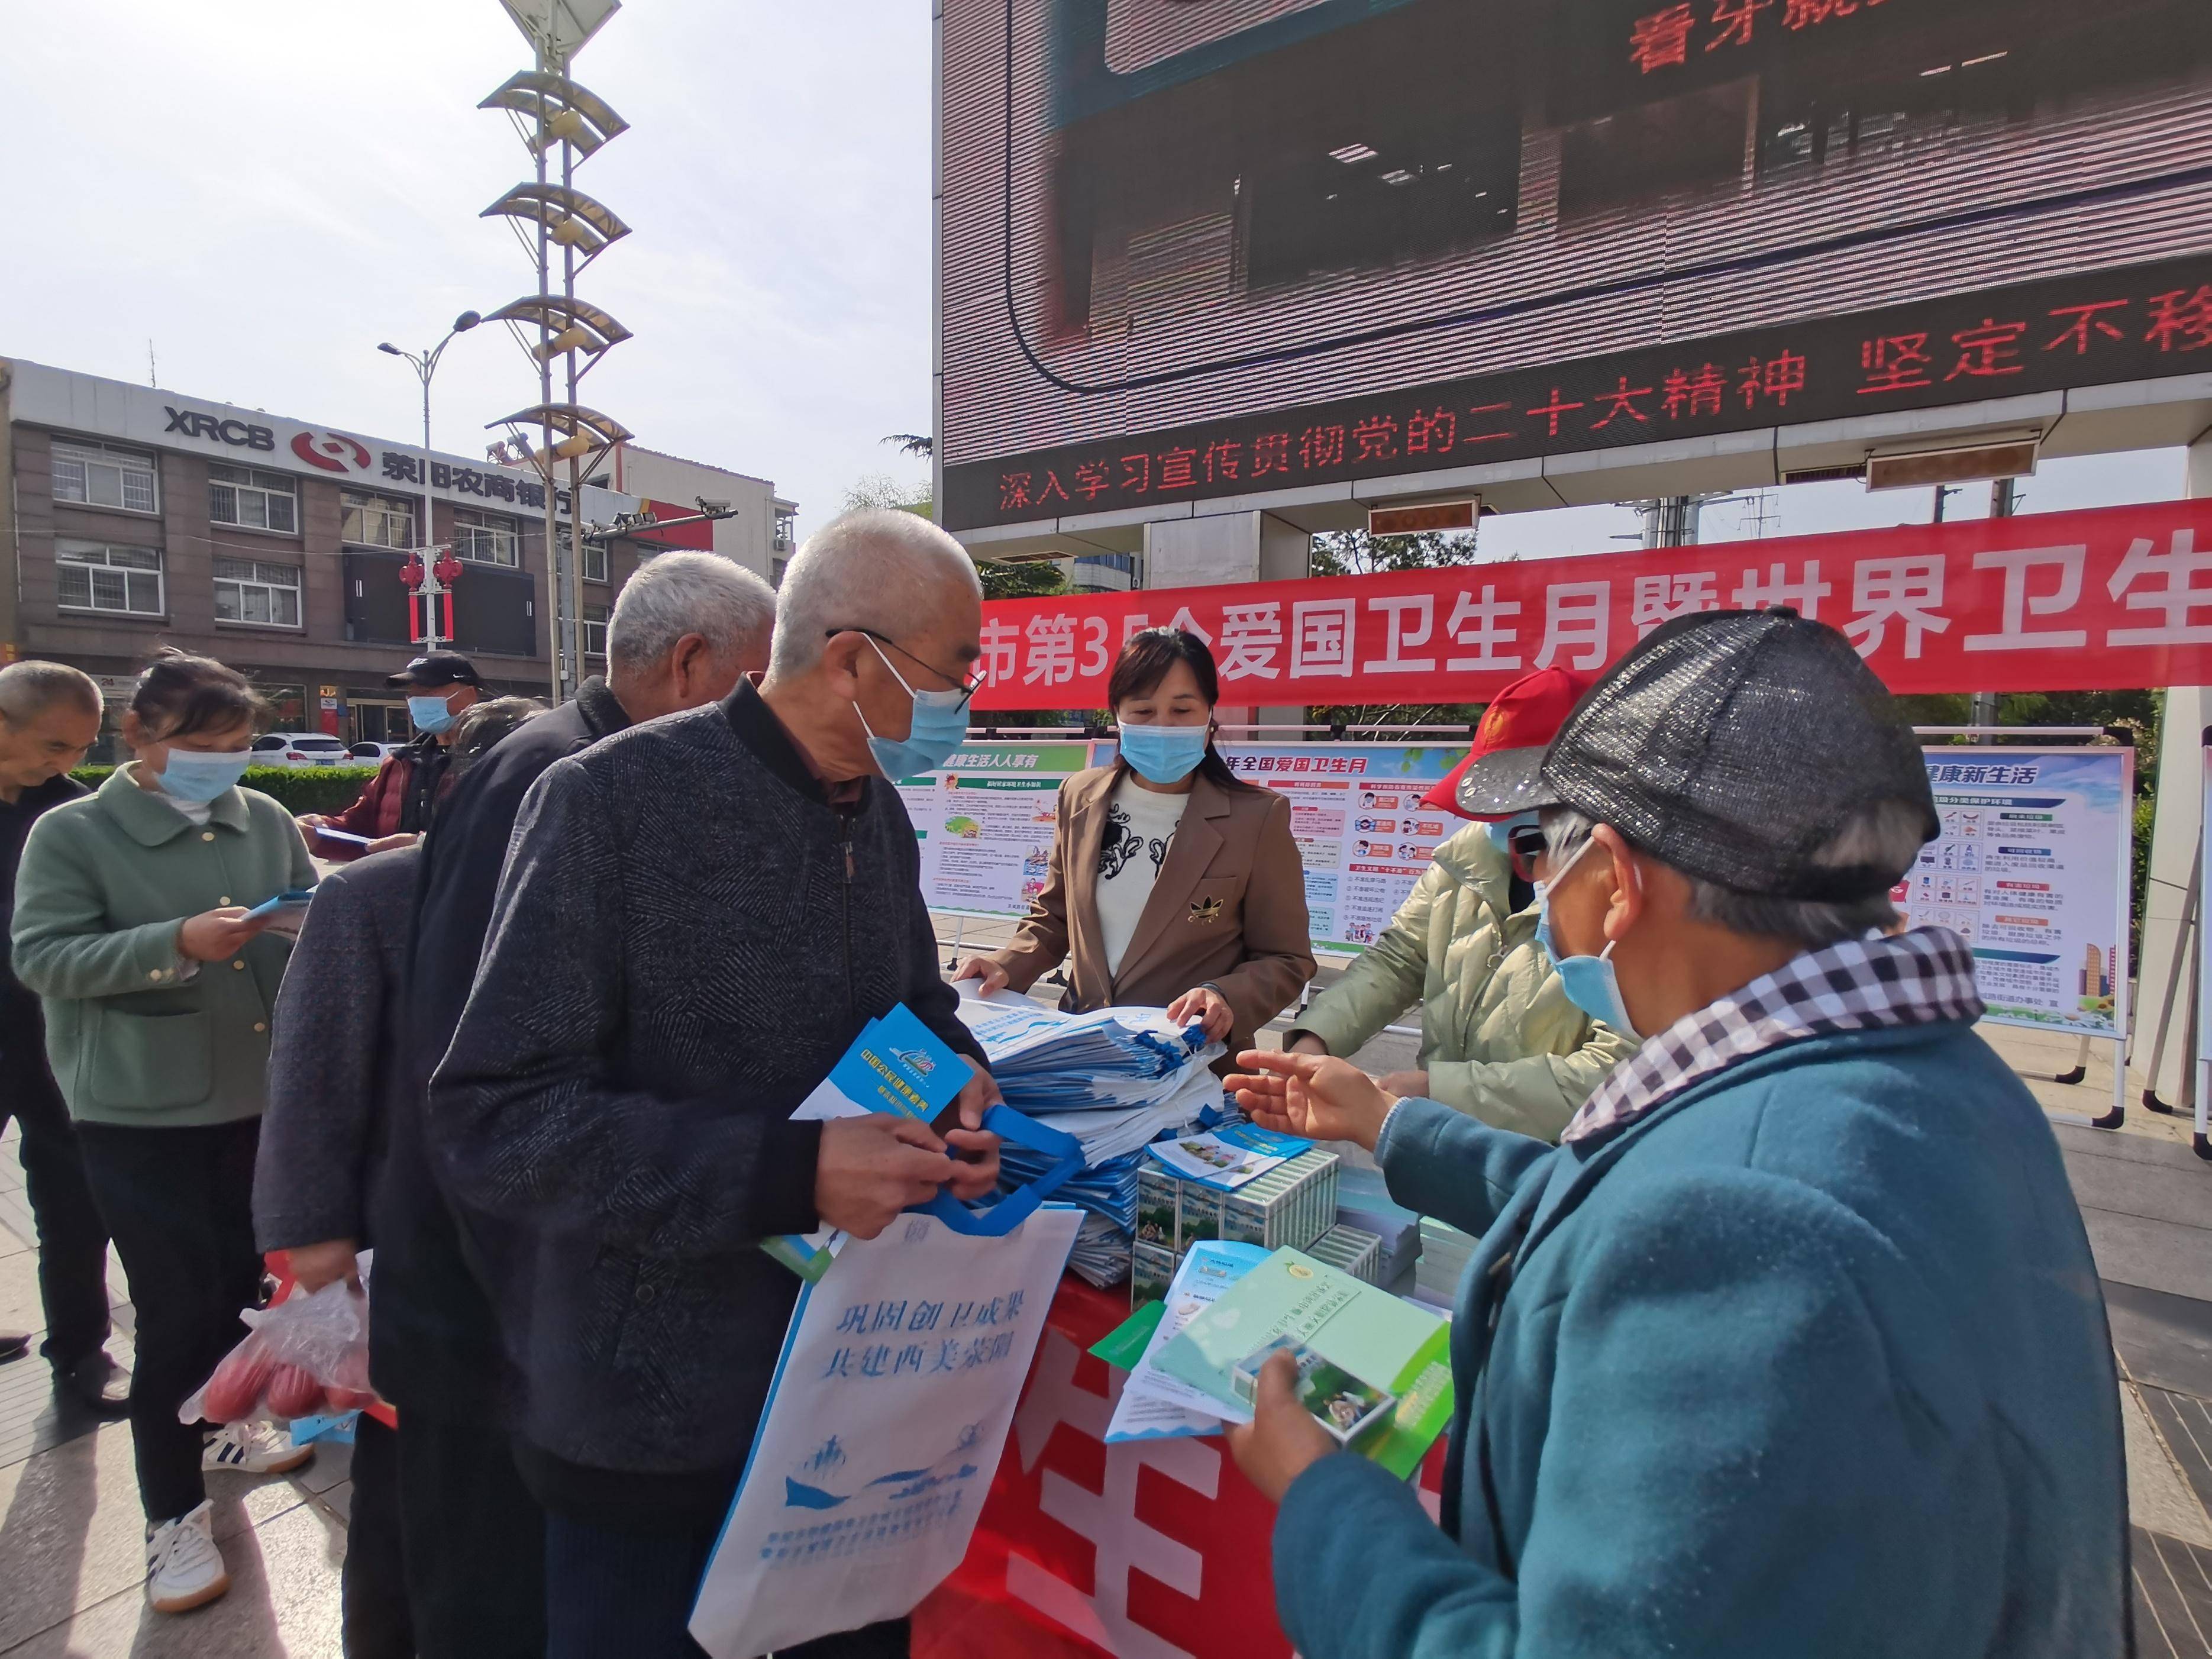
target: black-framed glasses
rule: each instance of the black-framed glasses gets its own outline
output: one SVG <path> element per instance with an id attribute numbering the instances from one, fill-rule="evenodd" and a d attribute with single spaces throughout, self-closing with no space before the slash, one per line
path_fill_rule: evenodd
<path id="1" fill-rule="evenodd" d="M 853 626 L 846 628 L 835 628 L 826 630 L 825 638 L 834 638 L 842 632 L 858 632 L 899 653 L 908 660 L 948 683 L 949 688 L 959 690 L 963 707 L 988 682 L 988 675 L 980 668 L 969 677 L 949 673 L 898 644 L 896 641 L 869 628 Z"/>
<path id="2" fill-rule="evenodd" d="M 1508 834 L 1507 848 L 1509 862 L 1513 874 L 1522 880 L 1534 883 L 1547 851 L 1546 838 L 1540 825 L 1523 824 L 1514 827 Z"/>

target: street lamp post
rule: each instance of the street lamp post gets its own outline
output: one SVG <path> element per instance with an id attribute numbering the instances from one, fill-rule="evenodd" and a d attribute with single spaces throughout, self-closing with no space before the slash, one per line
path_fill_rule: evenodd
<path id="1" fill-rule="evenodd" d="M 405 351 L 389 342 L 380 343 L 379 351 L 405 359 L 417 373 L 422 390 L 422 476 L 423 516 L 417 539 L 421 575 L 414 593 L 424 602 L 425 650 L 436 651 L 441 646 L 436 599 L 444 590 L 436 573 L 431 477 L 432 453 L 430 399 L 431 380 L 445 349 L 457 335 L 474 328 L 483 319 L 477 312 L 467 309 L 459 315 L 444 339 L 420 354 Z"/>

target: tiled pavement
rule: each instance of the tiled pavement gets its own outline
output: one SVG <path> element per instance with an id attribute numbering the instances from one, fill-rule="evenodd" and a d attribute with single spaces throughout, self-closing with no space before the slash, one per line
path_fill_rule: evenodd
<path id="1" fill-rule="evenodd" d="M 278 1659 L 338 1655 L 338 1583 L 349 1499 L 345 1449 L 327 1449 L 291 1479 L 210 1476 L 220 1538 L 234 1583 L 227 1599 L 193 1615 L 161 1619 L 143 1606 L 140 1522 L 131 1469 L 129 1428 L 58 1408 L 36 1358 L 0 1367 L 0 1659 Z M 2115 1134 L 2061 1124 L 2057 1129 L 2104 1280 L 2124 1381 L 2139 1649 L 2146 1659 L 2212 1659 L 2212 1170 L 2189 1150 L 2185 1125 L 2131 1108 L 2126 1131 Z M 0 1141 L 0 1329 L 38 1327 L 34 1247 L 11 1129 Z M 2109 1050 L 2100 1048 L 2082 1085 L 2038 1082 L 2073 1064 L 2073 1046 L 2040 1035 L 1992 1028 L 1985 1032 L 2052 1109 L 2095 1115 L 2110 1101 Z M 1412 1063 L 1412 1042 L 1385 1036 L 1359 1058 L 1377 1071 Z M 130 1310 L 118 1271 L 111 1275 L 119 1331 L 112 1351 L 127 1359 Z M 969 945 L 995 943 L 988 929 L 969 926 Z"/>

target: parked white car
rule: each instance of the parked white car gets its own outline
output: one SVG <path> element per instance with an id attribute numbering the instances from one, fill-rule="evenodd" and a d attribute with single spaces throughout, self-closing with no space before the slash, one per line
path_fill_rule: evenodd
<path id="1" fill-rule="evenodd" d="M 311 769 L 359 764 L 343 741 L 328 734 L 293 732 L 269 732 L 253 741 L 251 764 Z"/>
<path id="2" fill-rule="evenodd" d="M 351 744 L 348 752 L 356 763 L 369 765 L 379 764 L 385 759 L 406 746 L 401 744 L 375 742 L 365 740 Z"/>

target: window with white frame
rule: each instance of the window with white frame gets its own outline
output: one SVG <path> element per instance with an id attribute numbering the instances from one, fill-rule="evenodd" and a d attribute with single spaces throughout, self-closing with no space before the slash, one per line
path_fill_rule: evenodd
<path id="1" fill-rule="evenodd" d="M 210 519 L 215 523 L 296 534 L 298 520 L 296 484 L 288 475 L 239 465 L 212 464 L 210 468 Z"/>
<path id="2" fill-rule="evenodd" d="M 342 490 L 341 540 L 349 544 L 406 550 L 416 547 L 415 530 L 416 503 L 410 499 L 359 491 Z"/>
<path id="3" fill-rule="evenodd" d="M 222 556 L 214 559 L 216 617 L 225 622 L 283 627 L 299 627 L 301 615 L 301 570 L 295 566 Z"/>
<path id="4" fill-rule="evenodd" d="M 55 442 L 52 450 L 53 498 L 62 501 L 152 514 L 159 506 L 155 462 L 151 455 L 99 444 Z"/>
<path id="5" fill-rule="evenodd" d="M 55 544 L 58 605 L 64 610 L 105 612 L 157 617 L 165 615 L 161 553 L 155 550 L 61 539 Z"/>
<path id="6" fill-rule="evenodd" d="M 605 544 L 586 541 L 583 549 L 581 568 L 583 578 L 586 580 L 605 584 L 609 579 L 608 550 Z"/>
<path id="7" fill-rule="evenodd" d="M 583 607 L 581 626 L 583 650 L 587 657 L 605 658 L 609 608 L 603 605 L 587 605 Z"/>
<path id="8" fill-rule="evenodd" d="M 475 509 L 455 507 L 453 514 L 453 551 L 460 560 L 513 568 L 520 563 L 520 533 L 514 520 L 505 516 Z"/>

